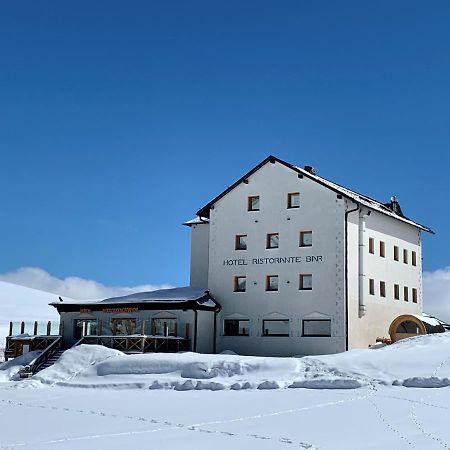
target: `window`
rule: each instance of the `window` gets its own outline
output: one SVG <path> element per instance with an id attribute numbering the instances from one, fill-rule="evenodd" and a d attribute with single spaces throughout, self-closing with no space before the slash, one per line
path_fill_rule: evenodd
<path id="1" fill-rule="evenodd" d="M 289 336 L 289 319 L 283 320 L 263 320 L 263 336 Z"/>
<path id="2" fill-rule="evenodd" d="M 413 303 L 417 303 L 417 290 L 418 289 L 414 288 L 412 290 L 412 299 Z"/>
<path id="3" fill-rule="evenodd" d="M 369 294 L 371 295 L 375 295 L 374 279 L 369 279 Z"/>
<path id="4" fill-rule="evenodd" d="M 302 247 L 308 247 L 312 246 L 312 231 L 301 231 L 300 234 L 300 241 L 299 246 Z"/>
<path id="5" fill-rule="evenodd" d="M 128 335 L 135 334 L 136 326 L 136 319 L 126 318 L 116 318 L 111 320 L 111 327 L 113 335 Z"/>
<path id="6" fill-rule="evenodd" d="M 302 290 L 312 290 L 312 274 L 300 274 L 299 285 L 299 289 Z"/>
<path id="7" fill-rule="evenodd" d="M 250 320 L 237 320 L 226 319 L 224 322 L 224 336 L 249 336 L 249 328 Z"/>
<path id="8" fill-rule="evenodd" d="M 269 249 L 278 248 L 279 246 L 279 234 L 277 233 L 269 233 L 271 234 L 267 234 L 266 241 L 266 248 Z"/>
<path id="9" fill-rule="evenodd" d="M 403 251 L 403 262 L 406 264 L 408 264 L 408 251 L 409 250 L 405 249 Z"/>
<path id="10" fill-rule="evenodd" d="M 409 298 L 409 290 L 407 286 L 404 286 L 404 301 L 408 302 Z"/>
<path id="11" fill-rule="evenodd" d="M 380 254 L 380 257 L 385 257 L 385 242 L 381 241 L 380 242 L 379 250 Z"/>
<path id="12" fill-rule="evenodd" d="M 297 191 L 296 193 L 288 193 L 287 202 L 287 208 L 299 208 L 300 206 L 300 195 Z"/>
<path id="13" fill-rule="evenodd" d="M 278 291 L 278 275 L 268 275 L 266 278 L 266 291 Z"/>
<path id="14" fill-rule="evenodd" d="M 173 318 L 153 318 L 152 321 L 152 334 L 158 336 L 177 336 L 177 319 Z"/>
<path id="15" fill-rule="evenodd" d="M 303 336 L 318 337 L 331 337 L 331 320 L 303 320 L 303 327 L 302 334 Z"/>
<path id="16" fill-rule="evenodd" d="M 258 196 L 251 196 L 249 197 L 248 198 L 248 211 L 259 211 L 260 207 L 260 197 Z"/>
<path id="17" fill-rule="evenodd" d="M 400 298 L 399 290 L 399 286 L 398 284 L 394 284 L 394 299 L 399 300 Z"/>
<path id="18" fill-rule="evenodd" d="M 412 265 L 415 266 L 417 265 L 417 255 L 415 251 L 412 251 L 411 258 L 412 256 Z"/>
<path id="19" fill-rule="evenodd" d="M 399 250 L 398 246 L 394 246 L 394 259 L 395 261 L 399 261 Z"/>
<path id="20" fill-rule="evenodd" d="M 247 235 L 236 235 L 235 238 L 235 249 L 238 250 L 247 250 Z"/>
<path id="21" fill-rule="evenodd" d="M 369 238 L 369 252 L 370 254 L 374 254 L 374 238 Z"/>
<path id="22" fill-rule="evenodd" d="M 245 292 L 246 290 L 246 276 L 235 276 L 234 279 L 234 292 Z"/>
<path id="23" fill-rule="evenodd" d="M 380 281 L 380 297 L 386 297 L 386 283 L 384 281 Z"/>
<path id="24" fill-rule="evenodd" d="M 98 325 L 96 319 L 75 319 L 75 324 L 74 339 L 78 340 L 85 336 L 93 335 L 97 335 Z"/>

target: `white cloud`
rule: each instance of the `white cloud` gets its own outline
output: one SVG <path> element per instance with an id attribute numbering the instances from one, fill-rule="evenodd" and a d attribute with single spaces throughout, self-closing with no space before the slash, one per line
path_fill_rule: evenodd
<path id="1" fill-rule="evenodd" d="M 167 284 L 156 285 L 148 284 L 133 286 L 106 286 L 96 281 L 73 276 L 62 279 L 53 276 L 41 268 L 31 267 L 24 267 L 15 271 L 2 274 L 0 274 L 0 281 L 3 281 L 60 295 L 63 297 L 69 297 L 74 299 L 85 300 L 101 299 L 111 297 L 125 295 L 136 292 L 142 292 L 173 287 Z"/>
<path id="2" fill-rule="evenodd" d="M 424 312 L 450 323 L 450 267 L 449 267 L 431 272 L 425 272 L 423 276 L 423 300 Z"/>

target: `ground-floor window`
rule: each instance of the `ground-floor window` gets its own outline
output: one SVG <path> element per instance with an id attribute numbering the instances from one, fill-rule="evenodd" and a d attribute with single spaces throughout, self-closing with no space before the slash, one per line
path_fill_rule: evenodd
<path id="1" fill-rule="evenodd" d="M 96 335 L 98 330 L 98 324 L 96 319 L 76 319 L 75 322 L 74 338 L 78 340 L 85 336 Z"/>
<path id="2" fill-rule="evenodd" d="M 289 336 L 289 320 L 285 319 L 279 320 L 263 320 L 263 336 Z"/>
<path id="3" fill-rule="evenodd" d="M 249 336 L 249 328 L 250 320 L 245 320 L 225 319 L 224 322 L 224 336 Z"/>
<path id="4" fill-rule="evenodd" d="M 113 335 L 131 335 L 136 333 L 136 319 L 126 318 L 115 318 L 111 320 L 111 328 Z"/>
<path id="5" fill-rule="evenodd" d="M 159 336 L 177 336 L 177 318 L 153 318 L 152 321 L 152 334 Z"/>
<path id="6" fill-rule="evenodd" d="M 318 337 L 331 337 L 331 320 L 319 320 L 303 320 L 303 331 L 302 336 Z"/>

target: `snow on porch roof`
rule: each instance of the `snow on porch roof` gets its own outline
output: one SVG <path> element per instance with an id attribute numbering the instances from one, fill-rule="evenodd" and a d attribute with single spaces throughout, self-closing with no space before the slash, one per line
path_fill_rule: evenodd
<path id="1" fill-rule="evenodd" d="M 68 305 L 77 305 L 102 306 L 121 304 L 162 304 L 191 303 L 195 303 L 205 308 L 216 309 L 221 306 L 211 297 L 208 290 L 188 287 L 178 287 L 180 288 L 163 289 L 146 292 L 139 292 L 123 296 L 109 298 L 101 300 L 87 301 L 53 302 L 49 304 L 58 308 Z"/>

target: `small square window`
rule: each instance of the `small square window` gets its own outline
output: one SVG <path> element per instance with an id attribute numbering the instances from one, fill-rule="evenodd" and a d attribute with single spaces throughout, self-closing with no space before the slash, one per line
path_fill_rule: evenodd
<path id="1" fill-rule="evenodd" d="M 417 253 L 414 251 L 413 250 L 411 255 L 412 263 L 413 266 L 417 266 Z"/>
<path id="2" fill-rule="evenodd" d="M 380 253 L 380 257 L 385 257 L 385 242 L 381 241 L 380 242 L 380 247 L 379 249 Z"/>
<path id="3" fill-rule="evenodd" d="M 288 193 L 287 202 L 287 208 L 299 208 L 300 206 L 300 195 L 297 191 L 296 193 Z"/>
<path id="4" fill-rule="evenodd" d="M 302 247 L 311 247 L 313 243 L 312 240 L 312 231 L 301 231 L 300 234 L 300 242 L 299 246 Z"/>
<path id="5" fill-rule="evenodd" d="M 384 281 L 380 281 L 380 297 L 386 297 L 386 283 Z"/>
<path id="6" fill-rule="evenodd" d="M 371 295 L 375 295 L 374 279 L 369 279 L 369 294 Z"/>
<path id="7" fill-rule="evenodd" d="M 278 275 L 268 275 L 266 278 L 266 291 L 278 291 Z"/>
<path id="8" fill-rule="evenodd" d="M 404 301 L 408 302 L 409 300 L 409 290 L 407 286 L 404 286 Z"/>
<path id="9" fill-rule="evenodd" d="M 269 233 L 271 234 L 267 234 L 266 243 L 266 247 L 267 249 L 271 249 L 278 248 L 279 246 L 279 234 L 277 233 Z"/>
<path id="10" fill-rule="evenodd" d="M 409 250 L 405 249 L 403 251 L 403 262 L 406 264 L 408 264 L 408 251 Z"/>
<path id="11" fill-rule="evenodd" d="M 302 290 L 312 290 L 312 274 L 300 274 L 299 283 L 299 289 Z"/>
<path id="12" fill-rule="evenodd" d="M 398 246 L 394 246 L 394 259 L 395 261 L 399 261 L 399 250 Z"/>
<path id="13" fill-rule="evenodd" d="M 374 254 L 374 238 L 369 238 L 369 252 L 370 254 Z"/>
<path id="14" fill-rule="evenodd" d="M 224 322 L 224 336 L 249 336 L 249 325 L 250 321 L 246 319 L 244 320 L 237 320 L 226 319 Z"/>
<path id="15" fill-rule="evenodd" d="M 235 238 L 235 249 L 238 250 L 247 250 L 247 235 L 236 235 Z"/>
<path id="16" fill-rule="evenodd" d="M 399 286 L 398 284 L 394 284 L 394 299 L 398 300 L 400 299 Z"/>
<path id="17" fill-rule="evenodd" d="M 234 277 L 234 292 L 245 292 L 246 290 L 246 276 L 238 276 Z"/>
<path id="18" fill-rule="evenodd" d="M 417 290 L 418 289 L 414 288 L 412 290 L 412 299 L 413 303 L 417 303 Z"/>
<path id="19" fill-rule="evenodd" d="M 259 211 L 260 209 L 260 197 L 258 196 L 251 196 L 249 197 L 248 198 L 248 211 Z"/>

